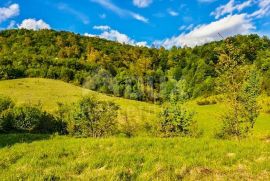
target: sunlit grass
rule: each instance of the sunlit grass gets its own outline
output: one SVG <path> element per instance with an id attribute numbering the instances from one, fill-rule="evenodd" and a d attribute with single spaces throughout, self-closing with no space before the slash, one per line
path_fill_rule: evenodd
<path id="1" fill-rule="evenodd" d="M 198 106 L 195 100 L 188 103 L 189 108 L 196 112 L 195 118 L 198 122 L 200 128 L 204 130 L 204 135 L 200 138 L 161 138 L 147 137 L 142 133 L 137 137 L 128 139 L 117 137 L 99 139 L 83 138 L 74 138 L 67 136 L 35 135 L 20 134 L 0 135 L 0 180 L 125 180 L 250 180 L 270 180 L 270 115 L 265 113 L 266 106 L 262 104 L 263 108 L 262 112 L 256 123 L 253 134 L 248 139 L 238 140 L 220 140 L 214 138 L 214 134 L 221 126 L 219 119 L 220 114 L 226 110 L 226 105 L 222 104 Z M 56 80 L 40 79 L 27 79 L 0 81 L 0 93 L 9 96 L 18 104 L 28 103 L 35 104 L 42 103 L 43 109 L 54 113 L 57 109 L 57 102 L 70 104 L 78 100 L 84 95 L 90 94 L 103 100 L 111 100 L 118 104 L 121 108 L 119 119 L 120 123 L 124 118 L 124 114 L 139 127 L 146 122 L 155 122 L 158 118 L 157 114 L 160 109 L 158 105 L 113 97 L 98 93 Z"/>
<path id="2" fill-rule="evenodd" d="M 160 106 L 148 103 L 130 100 L 106 95 L 78 87 L 61 81 L 55 80 L 35 78 L 27 78 L 25 79 L 18 79 L 14 80 L 0 81 L 0 93 L 9 96 L 19 104 L 26 103 L 38 104 L 41 103 L 44 109 L 48 111 L 53 112 L 57 110 L 57 103 L 60 102 L 70 104 L 81 98 L 83 96 L 89 94 L 102 100 L 108 100 L 113 101 L 121 107 L 119 118 L 120 123 L 125 117 L 125 113 L 131 122 L 135 122 L 139 127 L 143 127 L 144 123 L 157 121 L 160 108 Z M 204 136 L 213 137 L 215 133 L 219 130 L 221 125 L 220 119 L 220 114 L 226 110 L 226 105 L 219 104 L 202 106 L 197 105 L 195 100 L 188 104 L 189 107 L 196 112 L 195 118 L 198 122 L 200 128 L 204 130 Z M 270 134 L 270 114 L 266 114 L 264 110 L 268 109 L 265 104 L 268 100 L 270 102 L 269 98 L 264 98 L 259 101 L 262 103 L 263 110 L 256 123 L 254 131 L 255 136 L 262 137 Z"/>
<path id="3" fill-rule="evenodd" d="M 6 135 L 0 135 L 0 156 L 0 176 L 1 180 L 44 180 L 48 179 L 75 180 L 146 180 L 177 180 L 181 179 L 192 180 L 237 180 L 241 179 L 248 180 L 268 180 L 270 177 L 270 145 L 263 140 L 250 139 L 239 141 L 223 141 L 215 139 L 203 138 L 198 139 L 192 138 L 169 138 L 165 139 L 159 138 L 116 138 L 96 139 L 84 138 L 58 137 L 38 137 L 27 143 L 14 143 L 20 141 L 20 135 L 9 135 L 14 141 L 11 147 L 6 146 Z"/>

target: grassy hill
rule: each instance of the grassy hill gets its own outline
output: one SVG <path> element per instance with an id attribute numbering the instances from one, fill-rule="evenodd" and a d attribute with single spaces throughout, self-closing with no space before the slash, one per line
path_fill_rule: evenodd
<path id="1" fill-rule="evenodd" d="M 213 138 L 213 134 L 221 125 L 218 119 L 219 114 L 227 107 L 221 104 L 202 106 L 198 106 L 195 101 L 190 101 L 189 106 L 197 112 L 196 117 L 205 134 L 202 138 L 170 138 L 166 139 L 149 137 L 121 138 L 116 137 L 99 139 L 83 138 L 74 138 L 66 136 L 32 135 L 0 135 L 0 180 L 126 180 L 231 180 L 270 180 L 270 155 L 269 136 L 270 125 L 269 114 L 262 113 L 255 126 L 254 136 L 241 141 L 233 140 L 220 140 Z M 123 114 L 127 114 L 128 118 L 136 122 L 141 127 L 144 122 L 157 120 L 156 114 L 160 108 L 158 105 L 112 97 L 59 81 L 46 79 L 28 78 L 14 80 L 0 81 L 0 93 L 11 97 L 17 104 L 30 103 L 34 104 L 41 103 L 46 111 L 54 112 L 57 108 L 57 102 L 72 103 L 84 95 L 90 94 L 100 99 L 113 101 L 121 107 L 121 113 L 119 120 L 123 119 Z M 265 103 L 265 99 L 260 101 Z"/>
<path id="2" fill-rule="evenodd" d="M 136 101 L 115 97 L 109 96 L 69 84 L 61 81 L 48 79 L 34 78 L 26 78 L 24 79 L 20 79 L 0 81 L 0 94 L 10 96 L 13 100 L 19 104 L 26 103 L 36 104 L 41 103 L 44 109 L 48 111 L 53 112 L 57 110 L 57 104 L 58 102 L 71 104 L 70 103 L 74 102 L 83 96 L 89 94 L 102 100 L 109 100 L 114 102 L 120 106 L 120 112 L 119 121 L 123 121 L 125 114 L 132 121 L 136 122 L 137 126 L 143 126 L 143 123 L 157 121 L 157 114 L 160 109 L 160 106 L 148 103 Z M 189 105 L 196 113 L 196 118 L 199 122 L 199 126 L 204 130 L 206 136 L 213 136 L 214 132 L 218 129 L 221 124 L 219 120 L 219 115 L 226 109 L 226 105 L 219 104 L 215 105 L 198 106 L 195 101 L 190 101 Z M 255 126 L 255 130 L 254 132 L 256 136 L 263 136 L 268 134 L 270 130 L 270 123 L 269 114 L 262 112 Z"/>

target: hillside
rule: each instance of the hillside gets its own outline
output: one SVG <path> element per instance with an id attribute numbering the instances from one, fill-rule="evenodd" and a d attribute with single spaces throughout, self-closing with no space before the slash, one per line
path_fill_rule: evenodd
<path id="1" fill-rule="evenodd" d="M 162 48 L 151 48 L 126 45 L 98 38 L 88 37 L 68 32 L 59 32 L 52 30 L 46 30 L 34 31 L 22 29 L 18 30 L 6 30 L 0 32 L 0 79 L 4 80 L 9 79 L 32 77 L 47 78 L 61 80 L 93 90 L 112 95 L 129 99 L 151 102 L 163 102 L 167 100 L 170 92 L 174 89 L 175 84 L 181 80 L 185 80 L 188 87 L 188 93 L 190 98 L 195 98 L 199 96 L 207 96 L 216 94 L 215 83 L 218 73 L 216 67 L 222 57 L 223 52 L 231 52 L 231 45 L 243 60 L 242 66 L 250 66 L 254 65 L 258 71 L 262 73 L 262 91 L 270 95 L 269 79 L 270 69 L 269 63 L 270 51 L 270 40 L 266 37 L 260 37 L 257 35 L 252 35 L 244 36 L 240 35 L 228 38 L 230 45 L 226 44 L 226 40 L 215 42 L 192 48 L 184 47 L 185 48 L 175 47 L 169 50 Z"/>
<path id="2" fill-rule="evenodd" d="M 81 88 L 61 81 L 48 79 L 34 78 L 27 78 L 25 79 L 21 79 L 0 81 L 0 94 L 9 96 L 19 104 L 26 103 L 37 104 L 41 103 L 44 109 L 48 111 L 53 112 L 57 110 L 57 102 L 70 104 L 70 103 L 74 102 L 83 96 L 89 94 L 102 100 L 109 100 L 114 102 L 119 105 L 121 109 L 118 119 L 121 122 L 127 114 L 128 119 L 136 123 L 136 126 L 143 132 L 142 127 L 147 123 L 152 123 L 157 121 L 157 116 L 160 106 L 148 103 L 136 101 L 115 97 L 109 96 L 86 89 Z M 221 104 L 213 105 L 200 106 L 196 104 L 196 100 L 189 102 L 189 107 L 196 112 L 195 119 L 198 120 L 200 128 L 203 128 L 205 136 L 212 136 L 222 123 L 218 121 L 220 114 L 227 107 Z M 262 111 L 262 112 L 256 123 L 254 132 L 257 137 L 263 137 L 269 133 L 270 127 L 269 114 L 267 114 Z M 268 99 L 264 98 L 265 102 L 262 105 L 266 104 Z"/>

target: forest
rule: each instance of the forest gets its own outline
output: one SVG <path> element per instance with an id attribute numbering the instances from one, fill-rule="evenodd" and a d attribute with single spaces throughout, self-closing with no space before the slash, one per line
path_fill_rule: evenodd
<path id="1" fill-rule="evenodd" d="M 255 34 L 251 35 L 238 35 L 227 39 L 231 42 L 229 47 L 225 40 L 210 43 L 192 48 L 186 47 L 174 47 L 168 50 L 162 47 L 143 47 L 127 45 L 94 37 L 88 37 L 64 31 L 60 32 L 52 30 L 43 30 L 35 31 L 23 29 L 17 29 L 13 30 L 5 30 L 0 32 L 0 80 L 31 77 L 42 78 L 57 79 L 92 90 L 119 97 L 135 100 L 158 103 L 159 104 L 167 100 L 179 81 L 185 80 L 187 85 L 187 94 L 190 99 L 201 96 L 205 97 L 218 94 L 215 88 L 217 79 L 220 75 L 217 71 L 217 67 L 222 54 L 232 52 L 230 46 L 234 47 L 233 51 L 242 56 L 244 61 L 240 62 L 240 66 L 253 66 L 262 74 L 262 80 L 261 89 L 263 94 L 270 95 L 270 40 L 266 37 L 261 37 Z"/>

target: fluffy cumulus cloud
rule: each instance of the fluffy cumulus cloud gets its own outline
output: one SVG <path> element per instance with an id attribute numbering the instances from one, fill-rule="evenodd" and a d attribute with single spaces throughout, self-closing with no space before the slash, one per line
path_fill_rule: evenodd
<path id="1" fill-rule="evenodd" d="M 147 46 L 147 42 L 137 42 L 129 37 L 125 34 L 119 32 L 119 31 L 112 29 L 108 26 L 104 25 L 106 26 L 94 26 L 93 29 L 101 30 L 102 31 L 101 34 L 92 34 L 86 33 L 83 35 L 90 37 L 98 37 L 114 41 L 118 41 L 116 42 L 127 44 L 141 46 Z"/>
<path id="2" fill-rule="evenodd" d="M 138 7 L 140 8 L 144 8 L 149 6 L 152 2 L 152 0 L 133 0 L 133 4 Z"/>
<path id="3" fill-rule="evenodd" d="M 23 29 L 39 30 L 40 29 L 51 29 L 50 25 L 45 22 L 42 20 L 29 19 L 25 19 L 19 26 L 18 24 L 18 28 Z"/>
<path id="4" fill-rule="evenodd" d="M 8 19 L 16 16 L 19 15 L 20 11 L 19 5 L 17 4 L 12 4 L 8 7 L 0 7 L 0 23 L 1 23 L 6 20 Z"/>
<path id="5" fill-rule="evenodd" d="M 238 34 L 247 34 L 254 30 L 255 28 L 252 23 L 250 19 L 248 19 L 246 14 L 240 14 L 238 15 L 229 15 L 217 21 L 213 22 L 209 24 L 200 25 L 196 27 L 191 31 L 188 33 L 184 33 L 177 36 L 160 41 L 156 41 L 155 40 L 154 45 L 159 46 L 163 46 L 167 48 L 171 48 L 173 46 L 182 46 L 180 47 L 187 46 L 194 47 L 194 46 L 203 44 L 209 42 L 213 41 L 220 40 L 219 33 L 225 37 L 232 36 Z"/>
<path id="6" fill-rule="evenodd" d="M 236 0 L 231 0 L 226 4 L 216 8 L 217 9 L 210 14 L 214 16 L 215 16 L 216 19 L 220 18 L 222 16 L 227 14 L 231 14 L 235 11 L 241 12 L 244 9 L 252 5 L 254 1 L 255 0 L 247 0 L 242 3 L 237 4 L 235 1 Z M 270 0 L 265 0 L 268 1 Z"/>

